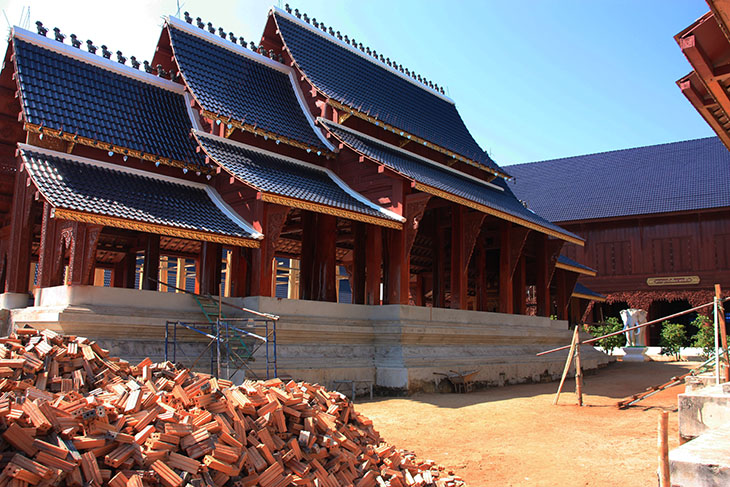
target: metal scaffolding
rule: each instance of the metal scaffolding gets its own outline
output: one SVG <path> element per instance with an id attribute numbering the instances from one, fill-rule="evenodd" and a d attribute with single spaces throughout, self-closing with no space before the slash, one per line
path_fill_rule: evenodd
<path id="1" fill-rule="evenodd" d="M 200 366 L 201 362 L 208 356 L 210 361 L 210 373 L 217 378 L 231 379 L 260 378 L 249 364 L 257 360 L 256 354 L 263 348 L 266 374 L 266 380 L 277 376 L 276 326 L 279 316 L 263 313 L 245 308 L 223 301 L 221 297 L 202 295 L 168 285 L 169 287 L 193 296 L 205 317 L 205 321 L 167 320 L 165 331 L 165 361 L 179 362 L 186 368 L 193 369 Z M 244 316 L 228 317 L 223 314 L 223 307 L 233 310 L 235 314 Z M 243 376 L 236 375 L 243 372 Z"/>

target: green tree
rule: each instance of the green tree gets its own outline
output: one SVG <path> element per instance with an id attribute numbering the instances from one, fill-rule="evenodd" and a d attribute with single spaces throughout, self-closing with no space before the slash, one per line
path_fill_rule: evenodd
<path id="1" fill-rule="evenodd" d="M 681 360 L 681 348 L 685 343 L 687 339 L 686 333 L 684 325 L 676 323 L 671 323 L 668 321 L 663 321 L 662 326 L 660 343 L 661 349 L 661 354 L 674 356 L 675 360 Z"/>
<path id="2" fill-rule="evenodd" d="M 590 327 L 589 331 L 593 337 L 597 337 L 623 330 L 623 324 L 617 317 L 610 317 L 605 322 Z M 620 334 L 599 340 L 595 343 L 603 349 L 606 353 L 611 354 L 614 349 L 625 346 L 626 342 L 626 338 L 624 334 Z"/>
<path id="3" fill-rule="evenodd" d="M 697 347 L 702 349 L 705 360 L 714 354 L 715 346 L 715 340 L 714 325 L 708 316 L 702 315 L 698 315 L 692 323 L 698 330 L 696 334 L 692 337 L 692 346 Z"/>

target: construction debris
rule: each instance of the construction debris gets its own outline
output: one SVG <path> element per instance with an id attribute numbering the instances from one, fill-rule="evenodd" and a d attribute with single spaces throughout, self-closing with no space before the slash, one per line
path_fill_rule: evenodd
<path id="1" fill-rule="evenodd" d="M 14 335 L 0 339 L 0 469 L 0 487 L 55 486 L 90 487 L 275 487 L 298 486 L 327 487 L 423 486 L 452 487 L 465 485 L 460 478 L 429 461 L 418 460 L 413 453 L 402 451 L 384 443 L 368 418 L 358 414 L 344 395 L 313 384 L 275 379 L 263 382 L 248 381 L 236 387 L 231 382 L 146 359 L 135 366 L 115 357 L 88 338 L 60 335 L 50 330 L 18 329 Z"/>

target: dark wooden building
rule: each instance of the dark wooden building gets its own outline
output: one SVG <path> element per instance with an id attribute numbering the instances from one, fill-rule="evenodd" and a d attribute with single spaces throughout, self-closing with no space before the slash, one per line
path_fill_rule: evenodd
<path id="1" fill-rule="evenodd" d="M 187 262 L 193 262 L 192 277 L 199 292 L 217 294 L 224 276 L 226 296 L 273 296 L 276 290 L 278 257 L 297 262 L 299 299 L 336 301 L 339 269 L 347 269 L 354 304 L 409 304 L 525 314 L 527 289 L 535 290 L 537 314 L 548 316 L 551 293 L 560 299 L 558 316 L 564 317 L 574 281 L 574 270 L 556 267 L 563 243 L 582 245 L 584 240 L 522 206 L 506 181 L 511 177 L 480 148 L 464 124 L 454 104 L 435 84 L 298 14 L 272 8 L 260 44 L 248 44 L 199 20 L 166 18 L 152 63 L 142 67 L 138 61 L 72 40 L 38 25 L 38 34 L 15 28 L 11 34 L 0 79 L 2 130 L 0 149 L 0 277 L 6 293 L 23 301 L 34 286 L 94 285 L 97 270 L 110 273 L 109 286 L 164 290 L 169 281 L 160 277 L 176 271 L 178 284 L 188 279 Z"/>
<path id="2" fill-rule="evenodd" d="M 580 282 L 596 292 L 606 295 L 606 302 L 593 307 L 591 319 L 598 320 L 607 316 L 618 316 L 618 311 L 628 306 L 648 310 L 650 319 L 711 301 L 715 282 L 730 287 L 730 170 L 730 154 L 717 137 L 708 138 L 518 165 L 508 167 L 517 180 L 511 187 L 527 207 L 586 239 L 586 247 L 565 245 L 562 253 L 597 270 L 597 276 L 582 276 Z M 657 344 L 657 327 L 650 331 L 650 344 Z"/>

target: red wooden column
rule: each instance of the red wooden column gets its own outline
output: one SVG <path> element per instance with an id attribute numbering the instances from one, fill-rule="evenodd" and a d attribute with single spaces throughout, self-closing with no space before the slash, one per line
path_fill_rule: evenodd
<path id="1" fill-rule="evenodd" d="M 565 272 L 559 269 L 557 269 L 554 274 L 554 279 L 556 287 L 556 300 L 557 308 L 556 315 L 557 319 L 562 320 L 567 319 L 567 311 L 568 299 L 566 285 L 567 287 L 566 277 Z"/>
<path id="2" fill-rule="evenodd" d="M 205 241 L 201 243 L 201 248 L 198 261 L 199 265 L 200 294 L 218 295 L 220 291 L 222 260 L 222 248 L 221 244 Z"/>
<path id="3" fill-rule="evenodd" d="M 144 290 L 158 290 L 158 284 L 156 281 L 159 277 L 160 243 L 160 236 L 157 234 L 147 234 L 145 242 L 145 248 L 143 266 L 142 277 L 143 279 L 141 288 Z"/>
<path id="4" fill-rule="evenodd" d="M 60 236 L 57 228 L 58 224 L 58 220 L 51 217 L 52 208 L 49 203 L 44 203 L 41 230 L 41 237 L 39 249 L 38 278 L 38 288 L 44 288 L 63 284 L 63 270 L 64 249 L 63 242 Z"/>
<path id="5" fill-rule="evenodd" d="M 476 254 L 477 276 L 477 283 L 475 291 L 476 297 L 476 310 L 481 311 L 487 311 L 487 295 L 488 291 L 487 286 L 487 260 L 486 241 L 484 237 L 478 239 L 477 243 Z"/>
<path id="6" fill-rule="evenodd" d="M 444 213 L 442 208 L 435 208 L 433 211 L 432 225 L 431 229 L 432 243 L 433 277 L 433 282 L 432 299 L 433 307 L 445 308 L 445 285 L 446 263 L 443 233 L 441 226 L 441 219 Z"/>
<path id="7" fill-rule="evenodd" d="M 380 292 L 382 257 L 382 227 L 373 225 L 368 225 L 366 233 L 366 240 L 367 244 L 366 255 L 366 271 L 365 294 L 365 304 L 372 305 L 381 305 Z"/>
<path id="8" fill-rule="evenodd" d="M 337 232 L 335 216 L 302 211 L 302 245 L 300 273 L 300 298 L 310 300 L 336 302 L 337 298 L 336 275 L 336 246 Z"/>
<path id="9" fill-rule="evenodd" d="M 550 292 L 549 285 L 550 281 L 549 270 L 550 264 L 549 260 L 548 239 L 546 235 L 540 234 L 538 240 L 536 258 L 537 269 L 536 286 L 537 316 L 549 316 L 550 312 Z"/>
<path id="10" fill-rule="evenodd" d="M 467 277 L 462 270 L 462 264 L 464 260 L 463 252 L 464 250 L 462 241 L 463 237 L 463 220 L 465 211 L 464 207 L 457 205 L 452 205 L 451 222 L 451 251 L 450 274 L 450 288 L 451 294 L 450 307 L 454 309 L 465 309 L 467 297 Z"/>
<path id="11" fill-rule="evenodd" d="M 513 288 L 514 313 L 525 315 L 526 313 L 526 269 L 525 256 L 521 255 L 518 259 L 517 266 L 513 278 L 514 290 Z"/>
<path id="12" fill-rule="evenodd" d="M 231 278 L 230 293 L 231 297 L 243 297 L 247 296 L 248 268 L 248 258 L 247 260 L 248 249 L 240 247 L 233 247 L 231 250 L 231 259 L 230 280 Z"/>
<path id="13" fill-rule="evenodd" d="M 337 302 L 337 287 L 336 276 L 337 272 L 336 259 L 337 224 L 337 217 L 332 215 L 318 214 L 316 216 L 317 224 L 315 229 L 316 235 L 315 239 L 312 291 L 313 291 L 312 299 L 318 301 Z"/>
<path id="14" fill-rule="evenodd" d="M 386 229 L 387 249 L 387 278 L 385 299 L 387 304 L 408 304 L 409 298 L 410 257 L 406 252 L 406 232 L 394 229 Z"/>
<path id="15" fill-rule="evenodd" d="M 351 280 L 352 296 L 352 304 L 365 304 L 366 290 L 366 262 L 367 258 L 366 245 L 367 245 L 366 238 L 367 231 L 365 222 L 353 222 L 353 260 Z"/>
<path id="16" fill-rule="evenodd" d="M 61 237 L 69 251 L 69 284 L 74 285 L 93 285 L 93 271 L 95 263 L 96 249 L 102 226 L 70 221 L 65 221 L 59 224 Z"/>
<path id="17" fill-rule="evenodd" d="M 513 290 L 512 277 L 511 273 L 513 265 L 511 257 L 512 239 L 512 224 L 509 222 L 502 222 L 500 230 L 500 255 L 499 278 L 499 311 L 502 313 L 511 313 L 513 309 Z"/>
<path id="18" fill-rule="evenodd" d="M 30 274 L 30 262 L 32 247 L 32 233 L 35 214 L 33 206 L 33 199 L 34 191 L 22 163 L 20 169 L 16 175 L 11 217 L 11 224 L 10 241 L 8 250 L 6 292 L 15 293 L 27 293 Z"/>
<path id="19" fill-rule="evenodd" d="M 273 283 L 273 263 L 275 255 L 275 247 L 286 221 L 290 208 L 273 204 L 266 204 L 259 200 L 255 200 L 252 204 L 253 223 L 255 228 L 265 234 L 259 248 L 253 249 L 251 260 L 251 296 L 271 296 Z M 308 212 L 302 212 L 303 216 Z"/>

